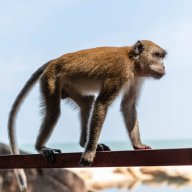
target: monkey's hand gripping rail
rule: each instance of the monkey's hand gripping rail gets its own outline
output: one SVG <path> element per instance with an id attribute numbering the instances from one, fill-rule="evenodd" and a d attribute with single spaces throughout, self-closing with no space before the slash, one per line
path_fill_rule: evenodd
<path id="1" fill-rule="evenodd" d="M 182 149 L 169 149 L 149 150 L 127 151 L 119 151 L 101 152 L 97 152 L 94 162 L 91 167 L 117 167 L 140 166 L 165 166 L 192 165 L 192 148 L 186 148 Z M 63 153 L 61 154 L 56 154 L 56 162 L 53 164 L 48 164 L 43 156 L 39 154 L 25 155 L 4 155 L 0 156 L 0 169 L 35 168 L 75 168 L 79 167 L 79 161 L 82 153 Z"/>

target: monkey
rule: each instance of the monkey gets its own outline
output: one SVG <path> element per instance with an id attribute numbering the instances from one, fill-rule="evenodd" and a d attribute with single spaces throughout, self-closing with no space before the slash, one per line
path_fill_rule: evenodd
<path id="1" fill-rule="evenodd" d="M 46 157 L 48 163 L 55 163 L 55 153 L 61 153 L 60 149 L 53 149 L 46 147 L 46 143 L 50 136 L 60 116 L 60 105 L 61 99 L 71 99 L 76 103 L 80 110 L 81 127 L 80 142 L 80 146 L 84 148 L 80 161 L 80 166 L 91 166 L 96 155 L 96 151 L 110 151 L 110 148 L 104 144 L 98 144 L 98 141 L 104 121 L 106 117 L 108 109 L 118 95 L 122 92 L 121 110 L 127 131 L 134 149 L 151 149 L 151 147 L 142 143 L 140 136 L 136 106 L 143 79 L 150 77 L 155 79 L 159 79 L 165 75 L 165 67 L 163 61 L 167 53 L 163 48 L 149 40 L 140 40 L 131 46 L 113 47 L 98 47 L 65 54 L 46 63 L 34 72 L 30 78 L 26 83 L 18 95 L 13 105 L 9 114 L 8 127 L 10 146 L 12 154 L 19 154 L 17 143 L 15 138 L 14 127 L 16 116 L 19 108 L 27 94 L 38 80 L 40 81 L 40 90 L 42 97 L 44 113 L 44 118 L 41 125 L 39 133 L 36 140 L 35 147 L 38 152 Z M 21 169 L 15 171 L 22 191 L 26 191 L 27 187 L 25 172 Z M 98 93 L 97 97 L 94 96 L 93 92 Z"/>

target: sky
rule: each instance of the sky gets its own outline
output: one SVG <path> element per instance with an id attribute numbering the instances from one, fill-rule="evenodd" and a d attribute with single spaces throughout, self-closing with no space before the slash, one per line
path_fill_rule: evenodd
<path id="1" fill-rule="evenodd" d="M 166 76 L 160 80 L 146 79 L 142 89 L 137 108 L 141 135 L 142 140 L 153 140 L 192 139 L 192 90 L 191 86 L 192 78 L 192 14 L 191 9 L 192 5 L 192 1 L 188 0 L 145 0 L 141 1 L 121 0 L 53 0 L 42 0 L 24 1 L 0 0 L 0 64 L 1 68 L 0 73 L 0 141 L 8 144 L 7 127 L 7 123 L 8 115 L 15 98 L 32 73 L 39 67 L 48 61 L 69 52 L 100 46 L 126 46 L 134 44 L 137 40 L 148 39 L 153 41 L 168 51 L 168 55 L 165 61 L 166 72 Z M 17 117 L 16 135 L 19 144 L 35 143 L 36 138 L 41 122 L 39 85 L 37 83 L 24 102 Z M 48 143 L 74 142 L 78 143 L 79 139 L 80 128 L 78 118 L 78 110 L 74 110 L 65 102 L 61 102 L 62 113 L 59 121 Z M 110 108 L 100 137 L 100 141 L 129 141 L 128 136 L 119 107 L 121 97 L 119 97 Z"/>

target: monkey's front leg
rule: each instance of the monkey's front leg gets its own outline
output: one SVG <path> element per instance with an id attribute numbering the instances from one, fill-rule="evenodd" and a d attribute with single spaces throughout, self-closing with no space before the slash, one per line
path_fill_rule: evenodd
<path id="1" fill-rule="evenodd" d="M 124 96 L 124 97 L 121 104 L 121 110 L 123 114 L 124 120 L 125 123 L 134 149 L 138 150 L 141 149 L 151 149 L 151 147 L 142 143 L 141 140 L 140 135 L 138 122 L 137 118 L 137 114 L 135 104 L 135 100 L 134 91 L 130 91 L 130 94 Z"/>
<path id="2" fill-rule="evenodd" d="M 80 146 L 85 147 L 86 142 L 88 133 L 88 122 L 91 109 L 92 105 L 94 101 L 94 97 L 92 96 L 85 96 L 87 97 L 82 97 L 84 98 L 83 103 L 83 105 L 80 105 L 81 109 L 81 131 L 80 142 Z M 106 145 L 101 143 L 97 145 L 97 147 L 96 151 L 110 151 L 110 148 Z"/>
<path id="3" fill-rule="evenodd" d="M 90 166 L 92 163 L 94 159 L 97 147 L 97 145 L 99 137 L 104 120 L 106 115 L 107 108 L 108 107 L 98 102 L 96 102 L 95 105 L 94 110 L 93 112 L 90 126 L 88 142 L 87 142 L 85 147 L 85 151 L 82 156 L 80 161 L 80 165 L 83 166 Z"/>
<path id="4" fill-rule="evenodd" d="M 94 109 L 93 111 L 91 120 L 88 140 L 85 147 L 85 151 L 82 155 L 80 162 L 80 166 L 90 166 L 95 158 L 96 150 L 110 150 L 107 146 L 103 144 L 97 145 L 100 133 L 105 119 L 107 110 L 109 105 L 110 105 L 117 95 L 120 89 L 121 89 L 121 85 L 120 81 L 115 81 L 114 84 L 110 81 L 106 81 L 103 86 L 103 87 L 98 96 L 95 102 Z"/>
<path id="5" fill-rule="evenodd" d="M 81 107 L 81 129 L 80 142 L 80 146 L 84 147 L 86 146 L 86 142 L 88 133 L 88 122 L 91 109 L 92 105 L 94 101 L 94 97 L 92 96 L 87 96 L 89 97 L 84 97 L 85 99 L 83 105 Z M 110 151 L 110 149 L 107 145 L 103 144 L 102 145 L 101 143 L 97 145 L 96 151 Z"/>
<path id="6" fill-rule="evenodd" d="M 128 111 L 128 113 L 124 112 L 124 118 L 126 126 L 128 130 L 131 141 L 134 149 L 138 149 L 136 150 L 143 149 L 151 149 L 151 147 L 142 143 L 140 137 L 140 135 L 138 123 L 136 111 L 135 107 L 133 107 L 132 110 Z"/>

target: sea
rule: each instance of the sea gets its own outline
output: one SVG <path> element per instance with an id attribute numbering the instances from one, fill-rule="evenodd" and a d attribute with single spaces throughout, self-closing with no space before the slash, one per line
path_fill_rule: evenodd
<path id="1" fill-rule="evenodd" d="M 144 184 L 139 184 L 138 186 L 133 189 L 119 189 L 113 188 L 102 190 L 102 192 L 129 192 L 127 191 L 134 192 L 183 192 L 187 192 L 192 191 L 192 187 L 190 187 L 180 186 L 179 188 L 175 188 L 170 185 L 166 185 L 156 186 Z M 186 139 L 180 140 L 182 139 L 178 140 L 152 140 L 144 141 L 142 142 L 146 144 L 152 146 L 153 149 L 161 149 L 180 148 L 191 148 L 192 146 L 192 139 Z M 79 143 L 51 143 L 47 146 L 57 148 L 62 150 L 62 152 L 81 152 L 84 150 L 77 144 Z M 119 150 L 132 150 L 131 147 L 130 143 L 127 141 L 108 141 L 104 142 L 102 143 L 104 143 L 109 146 L 110 146 L 111 149 L 115 151 Z M 22 145 L 21 149 L 31 153 L 36 153 L 32 144 L 24 144 L 26 145 Z"/>

